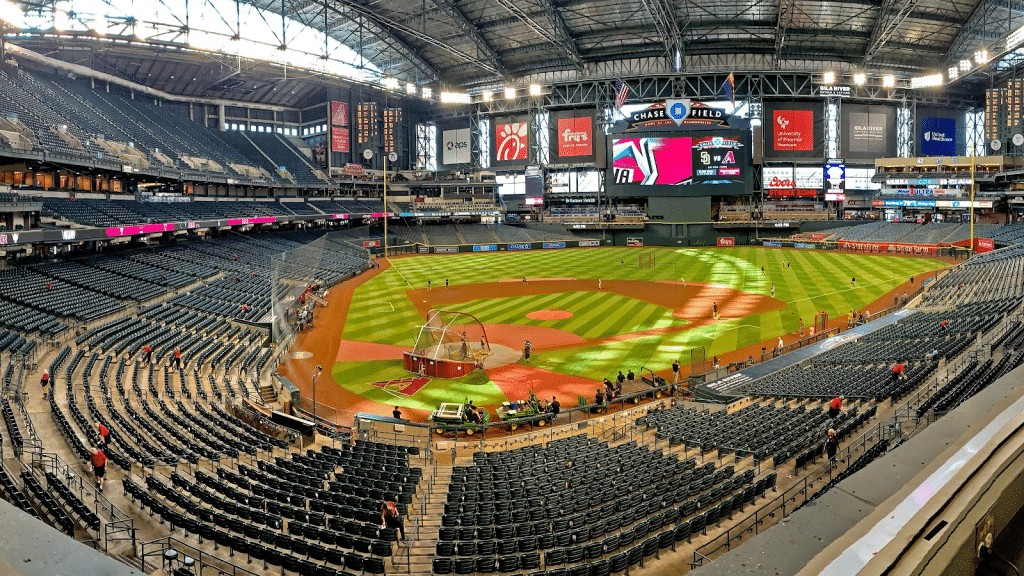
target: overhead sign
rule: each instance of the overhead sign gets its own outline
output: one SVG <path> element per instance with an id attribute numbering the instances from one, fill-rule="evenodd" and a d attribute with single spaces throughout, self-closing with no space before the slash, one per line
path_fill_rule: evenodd
<path id="1" fill-rule="evenodd" d="M 919 147 L 921 155 L 928 156 L 944 156 L 956 154 L 957 148 L 956 138 L 957 126 L 957 120 L 952 118 L 930 117 L 920 118 L 920 142 Z"/>
<path id="2" fill-rule="evenodd" d="M 338 126 L 348 126 L 348 104 L 344 102 L 331 101 L 331 124 Z"/>
<path id="3" fill-rule="evenodd" d="M 331 150 L 334 152 L 350 152 L 350 133 L 348 128 L 333 126 L 331 128 Z"/>
<path id="4" fill-rule="evenodd" d="M 442 131 L 442 165 L 468 164 L 471 160 L 470 135 L 470 128 L 446 130 Z"/>
<path id="5" fill-rule="evenodd" d="M 814 111 L 809 109 L 805 110 L 791 110 L 777 109 L 772 111 L 772 136 L 771 140 L 774 151 L 812 151 L 814 147 Z"/>
<path id="6" fill-rule="evenodd" d="M 654 103 L 643 109 L 631 113 L 628 119 L 626 130 L 647 129 L 661 127 L 680 127 L 684 125 L 713 126 L 728 127 L 729 114 L 721 109 L 710 107 L 703 103 L 687 99 L 672 99 L 661 102 Z"/>
<path id="7" fill-rule="evenodd" d="M 594 154 L 593 137 L 593 117 L 589 116 L 582 117 L 557 118 L 557 157 L 573 157 L 590 156 Z"/>
<path id="8" fill-rule="evenodd" d="M 494 133 L 495 151 L 495 160 L 502 162 L 526 160 L 527 156 L 529 139 L 529 122 L 513 122 L 511 123 L 495 123 Z"/>

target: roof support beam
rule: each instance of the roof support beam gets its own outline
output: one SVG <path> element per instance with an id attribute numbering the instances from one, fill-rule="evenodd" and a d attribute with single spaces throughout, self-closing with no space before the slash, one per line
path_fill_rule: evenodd
<path id="1" fill-rule="evenodd" d="M 785 46 L 787 31 L 793 20 L 793 14 L 795 7 L 795 0 L 779 0 L 779 6 L 776 23 L 774 49 L 774 64 L 777 69 L 782 59 L 782 53 Z"/>
<path id="2" fill-rule="evenodd" d="M 885 0 L 875 21 L 864 57 L 865 62 L 870 61 L 892 37 L 915 8 L 920 0 Z"/>
<path id="3" fill-rule="evenodd" d="M 1017 0 L 980 0 L 964 23 L 956 37 L 952 41 L 944 59 L 945 64 L 949 65 L 962 59 L 969 58 L 975 49 L 988 46 L 995 42 L 1008 36 L 1010 32 L 1024 24 L 1024 17 L 1018 16 L 1024 8 L 1024 2 Z"/>
<path id="4" fill-rule="evenodd" d="M 522 8 L 516 0 L 498 0 L 509 12 L 529 27 L 537 34 L 558 48 L 569 60 L 577 71 L 583 71 L 583 61 L 580 56 L 578 48 L 561 15 L 550 0 L 537 0 L 540 8 L 539 14 L 545 18 L 545 23 L 538 22 L 534 15 Z"/>
<path id="5" fill-rule="evenodd" d="M 434 4 L 462 31 L 473 44 L 477 52 L 476 56 L 469 58 L 478 60 L 483 68 L 502 76 L 507 76 L 507 71 L 499 56 L 483 37 L 481 33 L 463 12 L 455 5 L 454 0 L 433 0 Z M 424 33 L 417 33 L 417 35 L 428 38 L 431 43 L 453 52 L 447 43 L 435 41 Z"/>
<path id="6" fill-rule="evenodd" d="M 652 18 L 666 50 L 670 69 L 678 71 L 682 71 L 682 64 L 685 60 L 685 48 L 682 38 L 681 31 L 675 16 L 675 7 L 671 0 L 643 0 L 643 4 Z"/>

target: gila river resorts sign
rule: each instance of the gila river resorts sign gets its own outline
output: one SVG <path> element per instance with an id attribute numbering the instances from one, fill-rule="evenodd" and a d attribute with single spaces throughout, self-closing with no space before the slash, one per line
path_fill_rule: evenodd
<path id="1" fill-rule="evenodd" d="M 721 109 L 710 107 L 703 103 L 687 99 L 670 99 L 662 102 L 654 103 L 641 110 L 632 112 L 627 120 L 627 131 L 673 126 L 678 127 L 685 125 L 725 127 L 729 127 L 728 121 L 730 114 Z"/>

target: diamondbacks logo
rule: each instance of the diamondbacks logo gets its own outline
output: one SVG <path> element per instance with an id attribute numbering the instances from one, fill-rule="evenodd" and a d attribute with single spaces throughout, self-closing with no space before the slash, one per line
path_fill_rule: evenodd
<path id="1" fill-rule="evenodd" d="M 524 122 L 506 124 L 499 124 L 495 125 L 496 161 L 508 161 L 525 160 L 527 156 L 528 144 L 528 123 Z"/>
<path id="2" fill-rule="evenodd" d="M 370 385 L 388 391 L 406 396 L 412 396 L 430 382 L 430 378 L 420 377 L 412 377 L 403 379 L 373 382 Z"/>

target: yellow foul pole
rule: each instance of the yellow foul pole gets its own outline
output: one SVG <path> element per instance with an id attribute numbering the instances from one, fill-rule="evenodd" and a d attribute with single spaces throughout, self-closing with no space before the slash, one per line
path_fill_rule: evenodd
<path id="1" fill-rule="evenodd" d="M 387 213 L 388 215 L 387 196 L 387 157 L 386 154 L 383 158 L 383 185 L 384 207 L 384 255 L 387 259 L 388 251 L 387 253 L 388 241 L 387 234 L 388 220 Z"/>
<path id="2" fill-rule="evenodd" d="M 976 167 L 976 156 L 974 151 L 972 151 L 971 180 L 970 205 L 969 207 L 970 225 L 970 249 L 973 254 L 974 248 L 974 208 Z"/>

